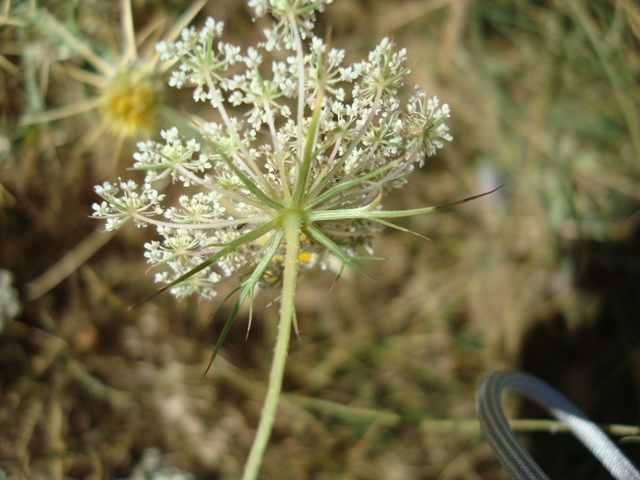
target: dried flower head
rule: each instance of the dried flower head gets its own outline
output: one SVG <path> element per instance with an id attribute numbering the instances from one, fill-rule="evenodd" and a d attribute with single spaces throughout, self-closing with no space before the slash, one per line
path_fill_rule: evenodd
<path id="1" fill-rule="evenodd" d="M 400 216 L 400 212 L 382 212 L 380 201 L 388 190 L 405 184 L 407 174 L 451 139 L 445 122 L 450 109 L 418 88 L 405 105 L 399 94 L 408 71 L 405 49 L 396 50 L 392 41 L 386 38 L 361 62 L 344 66 L 345 51 L 330 47 L 312 33 L 316 12 L 323 9 L 325 1 L 249 1 L 256 17 L 272 14 L 273 28 L 265 31 L 266 41 L 247 51 L 221 40 L 224 24 L 209 18 L 202 29 L 184 28 L 178 40 L 158 43 L 161 60 L 179 62 L 168 83 L 175 88 L 193 88 L 193 101 L 209 103 L 215 112 L 211 120 L 200 122 L 198 138 L 184 138 L 175 127 L 161 132 L 163 141 L 139 142 L 133 168 L 147 172 L 142 185 L 122 180 L 95 188 L 103 203 L 94 204 L 94 217 L 107 220 L 107 229 L 116 229 L 131 219 L 139 226 L 154 225 L 162 239 L 145 244 L 147 261 L 167 268 L 156 277 L 180 297 L 196 292 L 205 297 L 214 297 L 218 280 L 238 273 L 249 278 L 252 286 L 259 282 L 272 284 L 280 280 L 285 252 L 285 219 L 296 215 L 300 225 L 298 265 L 301 269 L 327 264 L 329 254 L 352 266 L 362 247 L 370 253 L 372 237 L 386 218 Z M 168 205 L 156 185 L 167 177 L 182 188 L 176 205 Z M 274 48 L 287 52 L 286 60 L 266 60 Z"/>

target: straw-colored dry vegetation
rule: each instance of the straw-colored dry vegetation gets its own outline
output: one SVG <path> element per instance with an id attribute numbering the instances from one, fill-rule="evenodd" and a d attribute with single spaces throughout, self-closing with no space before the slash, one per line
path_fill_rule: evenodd
<path id="1" fill-rule="evenodd" d="M 431 240 L 387 229 L 376 241 L 375 252 L 386 260 L 364 264 L 373 281 L 349 271 L 336 282 L 332 272 L 308 273 L 300 279 L 297 301 L 300 338 L 292 341 L 281 406 L 262 469 L 263 479 L 495 479 L 506 478 L 475 424 L 474 389 L 484 375 L 500 367 L 523 368 L 552 382 L 599 422 L 640 424 L 640 214 L 640 9 L 635 1 L 334 0 L 317 24 L 352 61 L 362 58 L 382 37 L 392 36 L 414 62 L 410 79 L 450 104 L 452 143 L 412 176 L 406 189 L 386 202 L 389 207 L 411 208 L 444 203 L 504 185 L 492 195 L 440 213 L 403 220 L 402 225 Z M 94 184 L 127 176 L 135 143 L 176 122 L 189 129 L 188 92 L 168 91 L 162 71 L 146 83 L 135 83 L 125 106 L 105 101 L 110 68 L 131 66 L 132 45 L 139 42 L 139 63 L 152 67 L 153 44 L 167 34 L 189 1 L 132 0 L 136 39 L 122 34 L 120 1 L 31 2 L 4 0 L 0 26 L 0 267 L 13 273 L 23 311 L 0 332 L 0 467 L 9 478 L 54 479 L 186 478 L 237 479 L 252 441 L 265 392 L 277 321 L 277 291 L 258 296 L 250 334 L 242 318 L 236 322 L 210 371 L 202 376 L 231 304 L 222 302 L 233 283 L 213 301 L 183 300 L 163 294 L 131 310 L 126 308 L 157 288 L 142 255 L 142 244 L 154 234 L 131 226 L 115 235 L 101 233 L 102 224 L 90 218 Z M 552 478 L 608 478 L 565 436 L 536 433 L 529 444 Z M 210 0 L 193 20 L 199 26 L 208 14 L 227 23 L 226 38 L 238 44 L 254 44 L 261 37 L 244 5 L 231 0 Z M 149 101 L 153 107 L 121 126 L 111 116 Z M 151 466 L 147 478 L 134 469 L 144 457 Z M 626 452 L 638 461 L 638 444 L 629 443 Z M 536 416 L 541 413 L 521 408 L 521 415 Z"/>

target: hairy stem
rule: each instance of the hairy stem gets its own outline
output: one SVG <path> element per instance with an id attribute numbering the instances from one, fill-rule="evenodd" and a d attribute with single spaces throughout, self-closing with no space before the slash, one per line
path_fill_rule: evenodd
<path id="1" fill-rule="evenodd" d="M 298 257 L 300 250 L 299 238 L 301 231 L 301 215 L 297 212 L 290 212 L 283 216 L 282 225 L 285 231 L 286 250 L 285 254 L 280 316 L 277 338 L 271 369 L 267 393 L 261 417 L 255 439 L 245 466 L 243 480 L 256 480 L 266 446 L 271 433 L 277 408 L 279 402 L 292 325 L 295 313 L 295 294 L 298 270 Z"/>

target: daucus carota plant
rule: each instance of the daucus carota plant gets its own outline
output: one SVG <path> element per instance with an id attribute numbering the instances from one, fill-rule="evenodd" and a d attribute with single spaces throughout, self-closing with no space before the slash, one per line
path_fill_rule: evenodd
<path id="1" fill-rule="evenodd" d="M 256 17 L 270 16 L 273 23 L 260 44 L 243 52 L 240 48 L 220 40 L 224 24 L 209 18 L 202 29 L 186 28 L 177 41 L 157 44 L 163 60 L 179 62 L 168 84 L 178 88 L 194 87 L 193 100 L 211 105 L 212 120 L 199 122 L 199 138 L 184 138 L 175 127 L 161 132 L 163 141 L 139 142 L 133 168 L 147 173 L 141 186 L 129 179 L 95 187 L 103 201 L 93 205 L 95 218 L 105 219 L 108 231 L 132 221 L 138 226 L 154 226 L 162 239 L 145 243 L 147 261 L 164 269 L 155 279 L 166 284 L 158 291 L 169 290 L 180 298 L 194 293 L 206 297 L 215 296 L 217 282 L 233 275 L 240 279 L 237 302 L 215 347 L 212 362 L 243 301 L 251 302 L 257 286 L 266 285 L 280 287 L 280 320 L 267 397 L 255 441 L 245 468 L 245 478 L 255 478 L 269 437 L 279 397 L 290 335 L 296 320 L 294 302 L 298 273 L 317 265 L 326 266 L 331 256 L 356 270 L 360 252 L 370 253 L 373 234 L 390 219 L 429 212 L 445 206 L 402 211 L 384 211 L 380 202 L 388 190 L 402 186 L 408 173 L 452 139 L 445 123 L 450 108 L 417 88 L 404 103 L 399 93 L 408 70 L 405 51 L 385 38 L 369 55 L 367 60 L 343 66 L 345 51 L 332 48 L 313 34 L 315 16 L 331 0 L 250 0 Z M 169 181 L 181 191 L 173 205 L 157 186 Z M 282 60 L 264 61 L 274 50 Z"/>

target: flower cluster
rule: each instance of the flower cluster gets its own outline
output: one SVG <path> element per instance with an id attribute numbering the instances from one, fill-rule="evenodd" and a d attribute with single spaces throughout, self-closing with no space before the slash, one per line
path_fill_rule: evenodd
<path id="1" fill-rule="evenodd" d="M 172 64 L 160 63 L 160 53 L 153 51 L 153 46 L 137 38 L 133 21 L 132 0 L 122 0 L 121 5 L 121 44 L 118 50 L 105 52 L 100 48 L 92 48 L 93 39 L 76 33 L 44 8 L 39 8 L 25 18 L 27 24 L 33 24 L 53 44 L 57 44 L 73 55 L 74 60 L 81 60 L 86 68 L 76 68 L 71 61 L 65 68 L 72 78 L 95 89 L 95 93 L 87 99 L 75 104 L 38 112 L 28 111 L 21 121 L 21 125 L 31 125 L 69 117 L 94 110 L 99 112 L 102 124 L 92 138 L 98 138 L 103 131 L 112 132 L 121 143 L 125 138 L 139 137 L 153 129 L 160 114 L 163 109 L 160 80 Z M 181 27 L 189 23 L 205 4 L 207 0 L 195 0 L 176 22 L 176 27 L 166 33 L 167 38 L 175 38 Z M 157 38 L 154 30 L 161 23 L 149 24 L 148 37 Z M 48 74 L 42 73 L 41 78 L 48 78 Z"/>
<path id="2" fill-rule="evenodd" d="M 133 168 L 147 173 L 142 186 L 124 180 L 95 187 L 103 202 L 94 204 L 94 217 L 107 220 L 107 230 L 115 229 L 132 219 L 137 226 L 153 225 L 163 240 L 146 243 L 148 262 L 170 267 L 156 278 L 167 283 L 178 297 L 196 292 L 206 297 L 214 296 L 217 281 L 234 273 L 268 284 L 279 281 L 285 252 L 284 229 L 285 217 L 295 214 L 300 218 L 299 268 L 325 265 L 331 253 L 350 266 L 362 248 L 369 251 L 373 233 L 392 216 L 381 210 L 381 199 L 388 190 L 403 185 L 407 174 L 451 139 L 445 121 L 449 116 L 449 108 L 417 88 L 407 102 L 401 102 L 400 92 L 407 74 L 406 52 L 385 38 L 364 61 L 344 66 L 345 51 L 332 48 L 312 33 L 316 14 L 330 1 L 250 0 L 256 16 L 270 15 L 274 26 L 265 32 L 265 42 L 244 52 L 238 47 L 222 41 L 223 23 L 208 19 L 202 29 L 185 28 L 178 40 L 157 44 L 162 60 L 179 62 L 168 83 L 175 88 L 193 88 L 193 100 L 211 104 L 211 118 L 198 122 L 198 138 L 183 138 L 175 127 L 162 132 L 162 141 L 139 142 Z M 174 203 L 165 202 L 171 197 L 158 193 L 169 180 L 182 188 Z M 274 49 L 285 53 L 282 60 L 265 61 Z"/>

